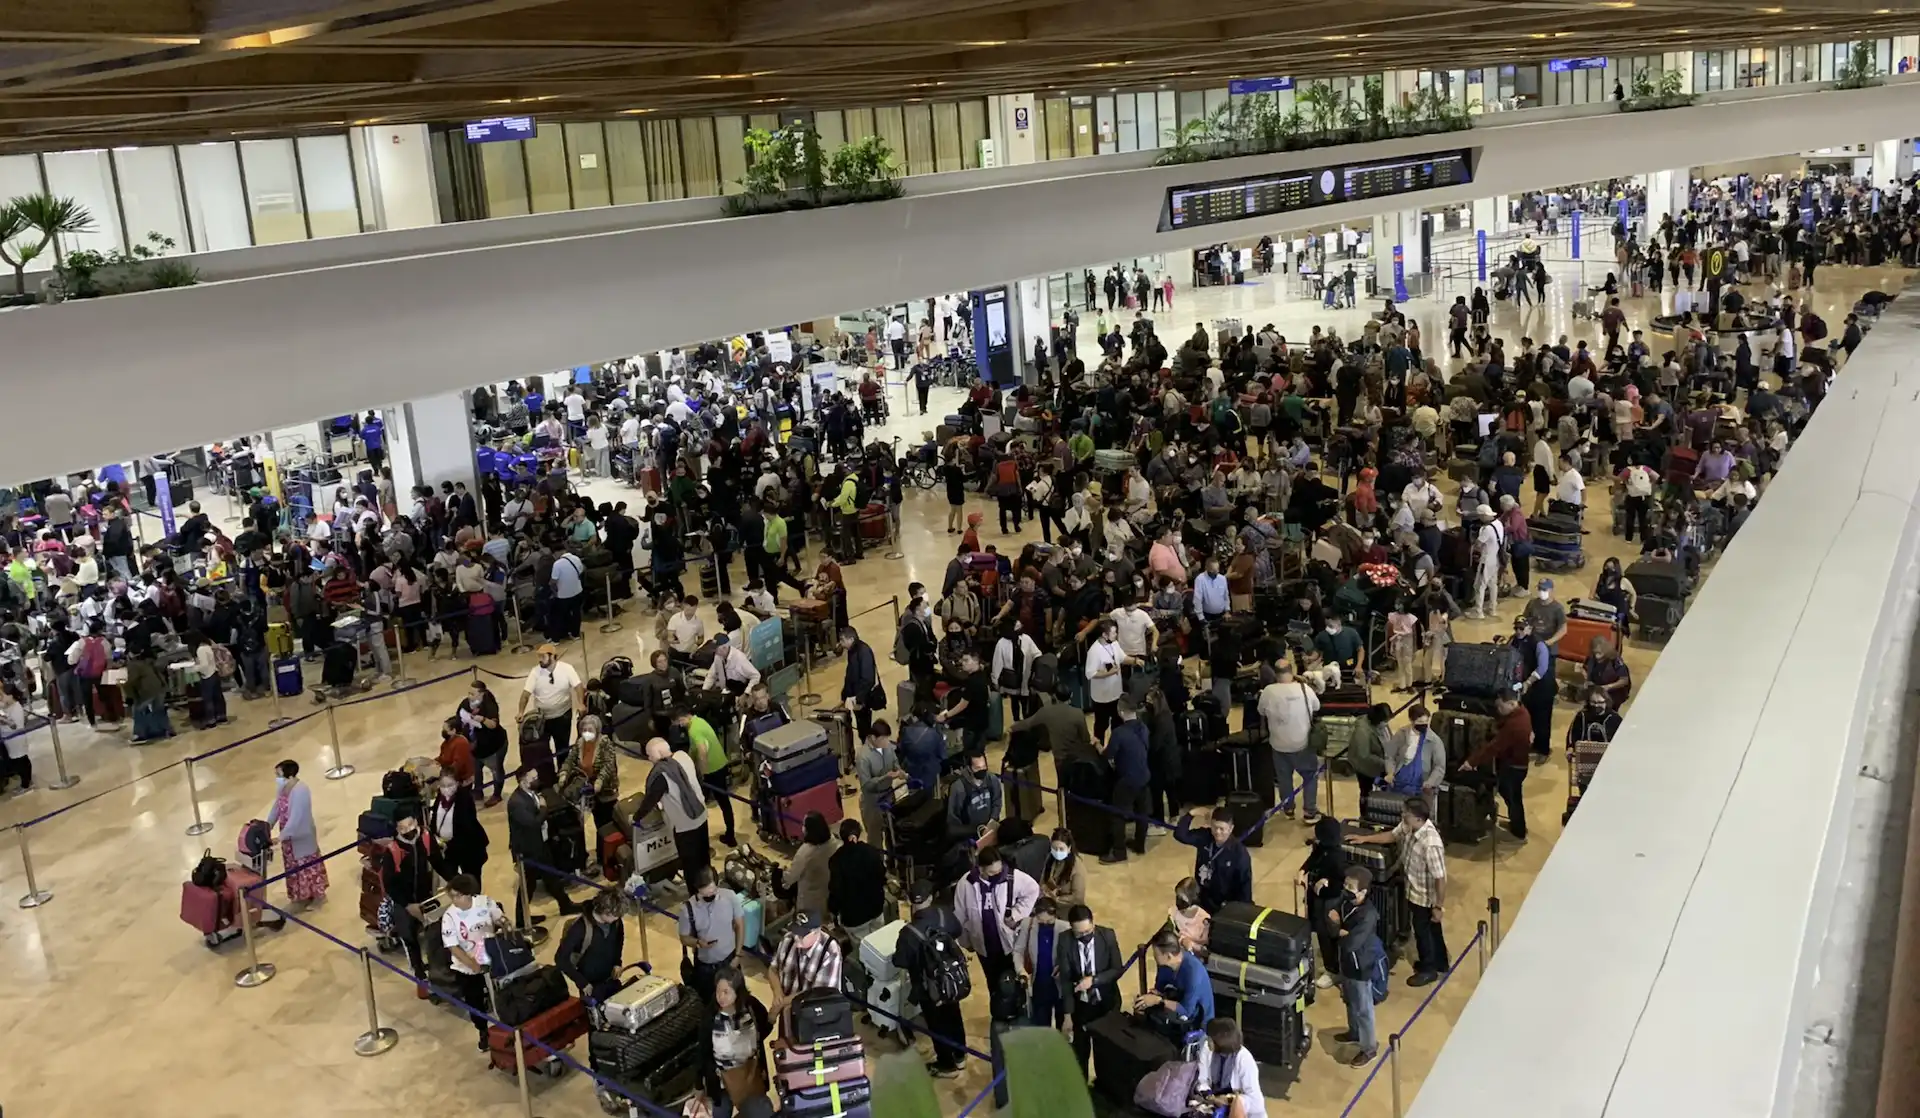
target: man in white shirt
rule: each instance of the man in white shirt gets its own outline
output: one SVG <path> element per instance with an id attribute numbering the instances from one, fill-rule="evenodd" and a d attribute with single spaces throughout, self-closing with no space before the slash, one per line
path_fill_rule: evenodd
<path id="1" fill-rule="evenodd" d="M 706 635 L 703 621 L 697 616 L 698 596 L 690 595 L 684 600 L 682 610 L 668 619 L 666 628 L 668 643 L 671 652 L 678 661 L 684 663 L 705 643 Z"/>
<path id="2" fill-rule="evenodd" d="M 1416 472 L 1411 480 L 1404 488 L 1401 495 L 1403 503 L 1412 513 L 1417 525 L 1434 525 L 1436 516 L 1443 506 L 1443 500 L 1439 490 L 1427 480 L 1424 473 Z"/>
<path id="3" fill-rule="evenodd" d="M 1104 742 L 1109 726 L 1115 721 L 1118 703 L 1123 691 L 1122 669 L 1131 661 L 1119 642 L 1116 623 L 1111 619 L 1101 623 L 1099 637 L 1089 649 L 1085 663 L 1085 677 L 1094 720 L 1093 735 L 1096 742 Z"/>
<path id="4" fill-rule="evenodd" d="M 1317 790 L 1318 758 L 1310 746 L 1311 726 L 1320 702 L 1313 689 L 1295 678 L 1291 662 L 1284 657 L 1276 663 L 1276 681 L 1262 690 L 1256 707 L 1266 729 L 1272 751 L 1277 793 L 1289 818 L 1294 814 L 1294 775 L 1300 778 L 1300 795 L 1305 799 L 1303 821 L 1310 824 L 1318 821 Z"/>
<path id="5" fill-rule="evenodd" d="M 761 673 L 756 669 L 746 651 L 734 643 L 726 633 L 716 635 L 715 657 L 704 682 L 704 690 L 716 691 L 724 687 L 736 695 L 743 694 L 760 681 Z"/>
<path id="6" fill-rule="evenodd" d="M 569 386 L 568 393 L 564 400 L 564 406 L 568 422 L 577 428 L 584 424 L 587 407 L 587 403 L 578 385 Z"/>
<path id="7" fill-rule="evenodd" d="M 470 874 L 456 873 L 449 880 L 450 903 L 440 917 L 440 929 L 443 942 L 450 955 L 450 967 L 457 979 L 456 993 L 462 1001 L 477 1009 L 485 1005 L 488 994 L 487 974 L 492 962 L 487 955 L 488 939 L 511 926 L 500 904 L 480 892 L 479 882 Z M 477 1014 L 470 1014 L 470 1021 L 478 1030 L 480 1047 L 484 1052 L 489 1042 L 489 1021 Z"/>
<path id="8" fill-rule="evenodd" d="M 667 416 L 684 427 L 691 422 L 694 412 L 683 397 L 670 403 L 666 409 Z"/>
<path id="9" fill-rule="evenodd" d="M 1497 607 L 1499 578 L 1503 563 L 1501 552 L 1505 541 L 1504 529 L 1489 505 L 1481 504 L 1473 512 L 1478 525 L 1474 537 L 1474 581 L 1472 595 L 1466 613 L 1467 617 L 1477 619 L 1490 615 Z"/>
<path id="10" fill-rule="evenodd" d="M 1136 601 L 1115 609 L 1110 615 L 1117 629 L 1119 645 L 1126 656 L 1145 663 L 1156 646 L 1158 634 L 1150 613 Z"/>
<path id="11" fill-rule="evenodd" d="M 1574 373 L 1567 383 L 1567 394 L 1569 401 L 1577 403 L 1591 398 L 1595 392 L 1594 382 L 1586 376 L 1584 372 Z"/>
<path id="12" fill-rule="evenodd" d="M 557 647 L 549 642 L 537 648 L 537 662 L 527 675 L 517 711 L 517 718 L 524 719 L 529 715 L 529 707 L 545 721 L 545 735 L 556 757 L 571 747 L 573 715 L 576 709 L 584 709 L 584 686 L 574 667 L 560 660 Z"/>
<path id="13" fill-rule="evenodd" d="M 629 413 L 623 421 L 620 430 L 620 438 L 622 445 L 631 451 L 638 448 L 640 441 L 640 420 L 637 414 Z"/>
<path id="14" fill-rule="evenodd" d="M 1639 536 L 1644 537 L 1649 529 L 1648 518 L 1649 508 L 1656 481 L 1654 473 L 1650 468 L 1642 464 L 1634 464 L 1624 471 L 1625 496 L 1623 512 L 1625 519 L 1623 538 L 1630 543 L 1636 539 L 1636 527 Z"/>
<path id="15" fill-rule="evenodd" d="M 1555 500 L 1561 503 L 1578 507 L 1583 504 L 1584 480 L 1579 470 L 1574 464 L 1569 454 L 1563 452 L 1559 457 L 1560 473 L 1555 492 Z"/>
<path id="16" fill-rule="evenodd" d="M 906 365 L 907 350 L 906 345 L 906 329 L 903 319 L 895 317 L 888 322 L 885 332 L 895 363 L 895 369 L 904 369 Z"/>

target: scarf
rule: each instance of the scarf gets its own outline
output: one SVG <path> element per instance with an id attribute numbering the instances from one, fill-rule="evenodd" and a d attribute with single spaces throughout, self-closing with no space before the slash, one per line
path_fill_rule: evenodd
<path id="1" fill-rule="evenodd" d="M 694 779 L 683 766 L 670 755 L 661 764 L 685 814 L 705 818 L 705 804 L 703 796 Z"/>

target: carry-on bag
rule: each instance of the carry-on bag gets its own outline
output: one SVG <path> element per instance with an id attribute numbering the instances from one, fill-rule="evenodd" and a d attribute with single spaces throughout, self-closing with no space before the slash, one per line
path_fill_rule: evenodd
<path id="1" fill-rule="evenodd" d="M 870 1082 L 864 1078 L 845 1082 L 837 1082 L 782 1092 L 782 1114 L 790 1118 L 844 1118 L 856 1108 L 863 1108 L 868 1104 L 871 1093 Z"/>
<path id="2" fill-rule="evenodd" d="M 1256 780 L 1251 748 L 1234 746 L 1222 750 L 1227 755 L 1232 789 L 1225 794 L 1225 806 L 1231 810 L 1244 846 L 1263 847 L 1266 818 L 1273 807 L 1277 790 L 1271 782 L 1267 783 L 1263 795 Z"/>
<path id="3" fill-rule="evenodd" d="M 543 1064 L 555 1058 L 533 1042 L 537 1041 L 556 1051 L 564 1050 L 589 1032 L 588 1014 L 584 1003 L 579 998 L 567 997 L 551 1008 L 519 1023 L 519 1030 L 525 1034 L 523 1049 L 528 1065 Z M 517 1072 L 512 1030 L 495 1025 L 488 1028 L 488 1053 L 491 1066 L 502 1071 Z"/>
<path id="4" fill-rule="evenodd" d="M 1638 596 L 1677 600 L 1686 598 L 1689 585 L 1684 566 L 1678 562 L 1649 559 L 1640 559 L 1631 564 L 1623 575 Z"/>
<path id="5" fill-rule="evenodd" d="M 1473 644 L 1456 642 L 1447 646 L 1443 682 L 1448 691 L 1483 697 L 1493 697 L 1503 693 L 1512 693 L 1514 685 L 1521 677 L 1518 651 L 1506 643 Z"/>
<path id="6" fill-rule="evenodd" d="M 1444 841 L 1450 843 L 1473 844 L 1483 841 L 1491 831 L 1496 816 L 1495 787 L 1493 781 L 1481 773 L 1458 773 L 1439 790 L 1435 823 Z"/>
<path id="7" fill-rule="evenodd" d="M 273 675 L 274 685 L 280 696 L 284 698 L 298 697 L 304 690 L 304 680 L 301 662 L 294 656 L 273 661 Z"/>
<path id="8" fill-rule="evenodd" d="M 776 1080 L 783 1092 L 867 1078 L 864 1044 L 857 1037 L 803 1048 L 776 1046 L 774 1050 Z"/>
<path id="9" fill-rule="evenodd" d="M 552 1009 L 568 999 L 566 981 L 557 967 L 549 965 L 537 965 L 515 980 L 496 984 L 493 989 L 494 1017 L 509 1025 L 522 1024 Z"/>
<path id="10" fill-rule="evenodd" d="M 789 1047 L 808 1047 L 822 1042 L 856 1037 L 852 1005 L 842 993 L 824 989 L 812 989 L 799 994 L 788 1009 L 786 1036 Z"/>
<path id="11" fill-rule="evenodd" d="M 1133 1105 L 1135 1087 L 1155 1070 L 1177 1057 L 1178 1052 L 1173 1042 L 1131 1014 L 1112 1012 L 1085 1026 L 1091 1038 L 1095 1090 L 1123 1111 Z"/>
<path id="12" fill-rule="evenodd" d="M 600 1003 L 601 1017 L 608 1028 L 636 1032 L 678 1004 L 682 997 L 688 996 L 684 988 L 659 975 L 644 975 L 624 985 Z"/>
<path id="13" fill-rule="evenodd" d="M 845 816 L 838 783 L 830 780 L 790 796 L 773 796 L 765 800 L 772 817 L 771 827 L 766 828 L 788 842 L 799 843 L 803 838 L 805 816 L 813 812 L 819 812 L 830 827 L 836 826 Z"/>

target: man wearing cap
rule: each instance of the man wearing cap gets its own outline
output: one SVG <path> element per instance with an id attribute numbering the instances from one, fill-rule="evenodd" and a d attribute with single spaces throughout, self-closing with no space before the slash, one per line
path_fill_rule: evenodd
<path id="1" fill-rule="evenodd" d="M 555 644 L 545 643 L 536 650 L 537 664 L 529 670 L 517 711 L 517 718 L 526 719 L 530 706 L 544 721 L 544 731 L 553 756 L 559 759 L 571 746 L 573 716 L 576 710 L 585 710 L 584 684 L 572 666 L 561 660 Z M 543 773 L 551 781 L 551 773 Z"/>
<path id="2" fill-rule="evenodd" d="M 707 674 L 703 689 L 709 691 L 718 691 L 724 687 L 729 693 L 736 696 L 744 694 L 761 680 L 761 675 L 744 649 L 732 643 L 728 634 L 723 631 L 714 636 L 714 658 Z"/>
<path id="3" fill-rule="evenodd" d="M 821 914 L 808 909 L 799 909 L 795 914 L 773 956 L 769 975 L 774 989 L 773 1014 L 780 1017 L 798 995 L 812 989 L 841 990 L 843 957 L 839 943 L 824 932 Z"/>
<path id="4" fill-rule="evenodd" d="M 1474 582 L 1467 612 L 1467 617 L 1476 619 L 1491 615 L 1497 607 L 1499 576 L 1504 562 L 1502 553 L 1506 542 L 1505 531 L 1489 506 L 1482 504 L 1475 508 L 1473 514 L 1478 526 L 1475 530 L 1473 562 Z"/>
<path id="5" fill-rule="evenodd" d="M 947 1079 L 961 1074 L 966 1059 L 966 1034 L 961 1002 L 942 1000 L 929 986 L 928 977 L 936 971 L 945 952 L 958 952 L 962 927 L 952 909 L 936 901 L 932 883 L 927 878 L 916 878 L 908 887 L 910 914 L 909 926 L 898 938 L 891 962 L 910 979 L 912 1002 L 920 1009 L 927 1030 L 933 1040 L 936 1058 L 926 1066 L 933 1075 Z"/>

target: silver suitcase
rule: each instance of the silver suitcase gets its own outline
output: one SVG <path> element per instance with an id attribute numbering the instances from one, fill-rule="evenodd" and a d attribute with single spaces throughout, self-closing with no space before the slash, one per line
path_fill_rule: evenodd
<path id="1" fill-rule="evenodd" d="M 682 987 L 658 975 L 644 975 L 611 995 L 601 1005 L 602 1014 L 608 1028 L 635 1033 L 648 1023 L 678 1005 L 682 995 Z"/>
<path id="2" fill-rule="evenodd" d="M 773 772 L 783 772 L 811 760 L 825 751 L 828 740 L 827 726 L 812 720 L 798 720 L 762 733 L 754 739 L 753 747 L 758 760 L 766 762 Z"/>

